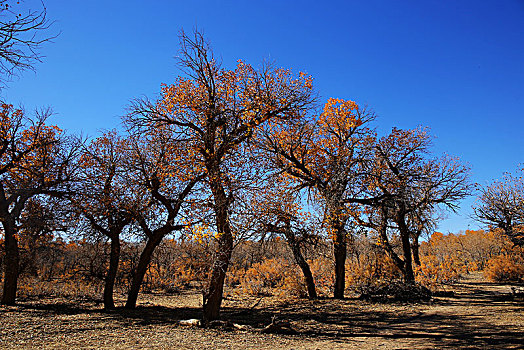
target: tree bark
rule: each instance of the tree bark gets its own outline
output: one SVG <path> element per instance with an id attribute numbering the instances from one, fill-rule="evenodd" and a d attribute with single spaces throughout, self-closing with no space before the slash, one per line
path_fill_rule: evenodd
<path id="1" fill-rule="evenodd" d="M 145 247 L 140 256 L 139 262 L 135 273 L 133 276 L 131 287 L 129 291 L 127 300 L 125 306 L 126 309 L 135 309 L 139 292 L 145 275 L 155 249 L 160 243 L 164 235 L 159 236 L 161 237 L 155 237 L 148 239 Z"/>
<path id="2" fill-rule="evenodd" d="M 207 324 L 212 321 L 220 318 L 220 309 L 223 296 L 223 288 L 226 274 L 229 264 L 233 248 L 233 237 L 228 216 L 229 202 L 222 185 L 220 182 L 220 174 L 218 171 L 210 172 L 211 182 L 210 183 L 215 202 L 214 207 L 217 230 L 219 236 L 215 259 L 213 266 L 208 290 L 204 296 L 203 309 L 203 313 L 204 323 Z"/>
<path id="3" fill-rule="evenodd" d="M 20 257 L 19 256 L 19 249 L 18 242 L 16 238 L 16 225 L 14 219 L 10 216 L 6 216 L 2 222 L 2 224 L 4 231 L 5 239 L 4 277 L 3 293 L 2 295 L 1 304 L 6 305 L 15 305 L 16 300 L 17 284 L 18 280 L 19 264 Z"/>
<path id="4" fill-rule="evenodd" d="M 344 299 L 345 281 L 345 264 L 347 255 L 347 251 L 346 232 L 341 228 L 337 228 L 337 229 L 334 241 L 334 249 L 335 271 L 334 299 Z"/>
<path id="5" fill-rule="evenodd" d="M 212 273 L 208 290 L 204 298 L 203 310 L 204 312 L 204 321 L 206 324 L 214 320 L 219 319 L 220 315 L 220 309 L 223 296 L 223 288 L 226 274 L 233 249 L 233 238 L 230 232 L 228 233 L 222 233 L 218 241 L 218 244 L 215 261 L 213 265 Z"/>
<path id="6" fill-rule="evenodd" d="M 111 246 L 110 251 L 110 255 L 109 268 L 106 276 L 104 290 L 104 308 L 108 310 L 115 308 L 114 298 L 113 297 L 114 287 L 118 269 L 120 253 L 121 248 L 120 244 L 119 233 L 111 238 L 110 239 Z"/>
<path id="7" fill-rule="evenodd" d="M 308 292 L 309 298 L 314 299 L 318 298 L 317 294 L 314 279 L 310 267 L 308 263 L 303 256 L 299 245 L 294 236 L 288 237 L 292 235 L 286 235 L 288 243 L 290 246 L 294 256 L 296 262 L 302 271 Z"/>
<path id="8" fill-rule="evenodd" d="M 414 263 L 418 266 L 420 266 L 421 262 L 420 264 L 419 244 L 419 235 L 415 235 L 417 236 L 414 236 L 412 246 L 413 259 Z"/>
<path id="9" fill-rule="evenodd" d="M 387 234 L 387 219 L 383 218 L 379 228 L 379 233 L 380 243 L 382 248 L 388 256 L 392 259 L 394 263 L 399 269 L 403 274 L 404 268 L 404 262 L 398 255 L 394 250 L 389 241 Z"/>
<path id="10" fill-rule="evenodd" d="M 403 271 L 405 283 L 413 284 L 415 280 L 414 276 L 412 260 L 412 256 L 409 231 L 405 223 L 403 216 L 399 214 L 396 221 L 398 226 L 401 238 L 402 244 L 404 267 Z"/>

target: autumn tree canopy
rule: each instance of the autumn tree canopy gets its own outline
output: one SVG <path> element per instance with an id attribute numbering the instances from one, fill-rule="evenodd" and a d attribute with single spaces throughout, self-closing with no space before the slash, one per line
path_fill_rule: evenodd
<path id="1" fill-rule="evenodd" d="M 347 265 L 359 272 L 361 260 L 348 265 L 348 246 L 355 252 L 358 244 L 367 246 L 373 274 L 381 267 L 413 288 L 417 272 L 428 266 L 420 259 L 419 240 L 423 233 L 431 234 L 444 209 L 456 210 L 459 201 L 470 193 L 469 169 L 457 159 L 446 155 L 437 157 L 430 154 L 431 137 L 425 129 L 396 129 L 381 137 L 375 129 L 376 116 L 373 111 L 350 100 L 329 98 L 319 111 L 311 77 L 269 64 L 256 68 L 239 60 L 233 68 L 224 68 L 215 58 L 213 52 L 201 33 L 186 34 L 181 32 L 179 65 L 185 74 L 161 86 L 158 99 L 135 99 L 123 119 L 125 132 L 110 131 L 81 146 L 57 127 L 46 125 L 48 112 L 29 119 L 22 110 L 3 103 L 0 112 L 0 218 L 5 239 L 3 304 L 15 303 L 20 261 L 20 241 L 30 249 L 59 227 L 45 224 L 44 220 L 56 218 L 48 212 L 53 203 L 49 198 L 68 199 L 70 214 L 60 213 L 62 220 L 73 213 L 87 236 L 103 238 L 96 249 L 109 249 L 109 261 L 97 261 L 98 275 L 104 278 L 104 307 L 115 308 L 113 293 L 121 269 L 125 267 L 129 286 L 125 308 L 135 308 L 140 290 L 160 247 L 167 237 L 180 231 L 197 237 L 206 235 L 209 250 L 202 253 L 213 260 L 201 275 L 209 274 L 203 293 L 203 318 L 206 325 L 219 317 L 227 271 L 230 267 L 235 245 L 254 246 L 256 238 L 272 236 L 278 249 L 287 249 L 292 261 L 294 280 L 302 280 L 310 298 L 318 298 L 317 285 L 330 286 L 329 293 L 343 299 L 348 278 Z M 509 177 L 503 182 L 484 187 L 475 212 L 480 221 L 498 228 L 520 245 L 524 225 L 522 205 L 522 177 Z M 133 249 L 133 267 L 121 263 L 123 247 L 129 243 Z M 321 246 L 322 254 L 332 260 L 312 263 L 307 254 Z M 327 271 L 324 283 L 316 283 L 315 268 Z M 124 232 L 134 232 L 130 243 L 122 239 Z M 45 14 L 29 17 L 46 23 Z M 300 268 L 303 278 L 296 278 L 296 265 Z M 85 242 L 77 245 L 94 250 Z M 241 265 L 234 261 L 232 269 Z"/>
<path id="2" fill-rule="evenodd" d="M 69 187 L 74 180 L 76 172 L 75 161 L 78 150 L 78 143 L 73 139 L 66 137 L 58 127 L 45 125 L 50 112 L 45 112 L 32 119 L 27 117 L 22 109 L 14 109 L 12 105 L 2 104 L 0 112 L 0 220 L 2 224 L 5 237 L 5 257 L 4 286 L 2 300 L 2 304 L 14 304 L 16 295 L 19 263 L 19 250 L 18 241 L 16 236 L 19 228 L 18 222 L 29 200 L 35 196 L 42 195 L 57 197 L 62 196 L 70 191 Z"/>
<path id="3" fill-rule="evenodd" d="M 404 274 L 405 282 L 414 283 L 413 263 L 413 246 L 418 251 L 418 238 L 423 231 L 423 227 L 431 226 L 435 215 L 439 208 L 457 209 L 458 201 L 470 194 L 470 186 L 468 180 L 468 168 L 457 160 L 448 156 L 437 158 L 429 158 L 430 135 L 425 130 L 419 129 L 406 130 L 394 129 L 390 134 L 378 140 L 374 147 L 374 155 L 368 164 L 365 183 L 368 198 L 375 199 L 365 205 L 361 212 L 357 211 L 357 221 L 362 225 L 370 227 L 378 233 L 379 242 Z M 399 234 L 401 241 L 403 259 L 400 258 L 390 244 L 387 234 L 392 231 Z"/>
<path id="4" fill-rule="evenodd" d="M 474 208 L 474 214 L 477 220 L 495 229 L 501 230 L 504 235 L 508 236 L 515 245 L 524 246 L 524 169 L 521 170 L 515 174 L 506 174 L 502 180 L 496 180 L 485 186 L 479 187 L 480 195 Z"/>
<path id="5" fill-rule="evenodd" d="M 329 99 L 320 115 L 309 119 L 276 124 L 265 131 L 265 139 L 261 143 L 274 165 L 282 171 L 296 183 L 297 188 L 307 188 L 322 205 L 324 212 L 324 220 L 334 244 L 335 278 L 334 296 L 338 298 L 343 298 L 345 286 L 345 263 L 347 251 L 347 240 L 352 230 L 349 219 L 351 218 L 347 205 L 348 200 L 361 197 L 362 185 L 362 162 L 369 157 L 372 143 L 375 137 L 374 132 L 369 128 L 374 116 L 373 112 L 359 106 L 355 102 L 338 99 Z"/>
<path id="6" fill-rule="evenodd" d="M 236 152 L 242 150 L 244 143 L 251 139 L 259 127 L 271 120 L 298 118 L 304 109 L 310 107 L 313 97 L 311 79 L 307 74 L 294 75 L 288 70 L 274 67 L 270 65 L 257 69 L 239 60 L 235 69 L 230 70 L 222 68 L 202 34 L 197 32 L 190 36 L 182 32 L 181 38 L 180 67 L 186 72 L 186 76 L 177 78 L 174 83 L 163 85 L 160 98 L 154 103 L 142 100 L 134 104 L 130 118 L 136 123 L 153 128 L 169 126 L 178 139 L 184 140 L 186 147 L 185 156 L 191 168 L 202 169 L 205 173 L 205 182 L 211 194 L 211 206 L 215 216 L 215 229 L 217 233 L 217 249 L 208 290 L 204 297 L 204 318 L 209 321 L 218 318 L 222 299 L 224 278 L 230 261 L 234 236 L 229 214 L 230 207 L 236 198 L 231 185 L 239 180 L 232 177 L 231 167 L 236 165 L 230 159 Z"/>
<path id="7" fill-rule="evenodd" d="M 128 173 L 124 166 L 125 148 L 125 140 L 113 130 L 93 140 L 87 145 L 83 147 L 78 163 L 79 173 L 78 179 L 74 185 L 74 190 L 68 198 L 73 211 L 79 215 L 88 224 L 82 227 L 84 235 L 88 236 L 92 233 L 103 236 L 110 240 L 110 257 L 109 266 L 105 280 L 104 295 L 104 305 L 106 309 L 114 309 L 113 291 L 115 280 L 117 274 L 120 254 L 121 236 L 125 228 L 133 222 L 134 213 L 142 210 L 145 206 L 139 192 L 134 192 L 126 183 L 126 177 Z"/>
<path id="8" fill-rule="evenodd" d="M 134 134 L 127 139 L 125 153 L 126 185 L 131 192 L 141 197 L 142 203 L 136 206 L 132 212 L 133 219 L 142 232 L 145 239 L 145 246 L 141 253 L 136 270 L 133 276 L 126 303 L 126 308 L 134 308 L 142 282 L 154 251 L 167 235 L 180 230 L 190 224 L 189 214 L 193 205 L 200 200 L 197 195 L 203 175 L 198 167 L 190 168 L 183 156 L 185 152 L 185 144 L 176 139 L 177 134 L 170 133 L 168 127 Z"/>

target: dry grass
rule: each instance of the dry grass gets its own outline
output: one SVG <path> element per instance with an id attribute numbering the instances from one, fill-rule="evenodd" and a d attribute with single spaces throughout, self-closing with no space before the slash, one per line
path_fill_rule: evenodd
<path id="1" fill-rule="evenodd" d="M 260 298 L 230 295 L 224 302 L 223 318 L 234 322 L 251 326 L 253 330 L 247 331 L 188 328 L 177 325 L 180 319 L 199 318 L 201 297 L 197 294 L 185 293 L 178 295 L 142 294 L 137 309 L 131 311 L 120 309 L 105 313 L 97 301 L 64 299 L 56 297 L 33 300 L 24 300 L 14 307 L 0 307 L 0 348 L 61 349 L 65 348 L 92 349 L 353 349 L 454 349 L 458 348 L 485 349 L 499 348 L 504 349 L 521 348 L 524 343 L 524 309 L 522 300 L 510 300 L 510 285 L 483 282 L 480 275 L 475 275 L 451 288 L 455 291 L 454 297 L 436 297 L 432 302 L 415 304 L 375 304 L 352 299 L 340 300 L 323 299 L 315 301 L 268 297 Z M 298 335 L 281 335 L 261 334 L 257 331 L 269 323 L 274 318 L 290 320 Z"/>

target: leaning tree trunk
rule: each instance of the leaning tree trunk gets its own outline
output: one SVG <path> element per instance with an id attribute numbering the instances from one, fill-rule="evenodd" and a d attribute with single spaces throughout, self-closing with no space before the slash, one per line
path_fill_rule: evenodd
<path id="1" fill-rule="evenodd" d="M 134 309 L 136 306 L 138 295 L 145 275 L 155 249 L 160 243 L 164 235 L 160 235 L 149 239 L 148 240 L 145 247 L 140 256 L 139 262 L 135 273 L 133 277 L 127 300 L 125 306 L 126 309 Z"/>
<path id="2" fill-rule="evenodd" d="M 215 259 L 212 270 L 208 289 L 204 296 L 203 309 L 203 313 L 204 323 L 206 324 L 213 320 L 219 319 L 220 315 L 220 309 L 223 296 L 223 290 L 225 278 L 233 250 L 233 237 L 228 216 L 228 200 L 221 184 L 216 181 L 211 186 L 215 201 L 215 209 L 216 224 L 219 236 L 218 239 Z M 218 180 L 218 175 L 214 177 Z"/>
<path id="3" fill-rule="evenodd" d="M 208 290 L 204 297 L 203 309 L 204 313 L 204 321 L 206 324 L 213 320 L 219 319 L 220 315 L 220 309 L 223 296 L 223 288 L 226 274 L 233 249 L 233 238 L 230 232 L 228 233 L 222 233 L 218 241 L 218 245 L 215 260 L 213 266 L 212 273 L 209 285 Z"/>
<path id="4" fill-rule="evenodd" d="M 301 269 L 304 276 L 304 280 L 308 291 L 309 299 L 315 299 L 318 297 L 313 276 L 310 267 L 308 263 L 303 256 L 298 243 L 294 235 L 288 233 L 286 236 L 288 243 L 290 246 L 297 264 Z"/>
<path id="5" fill-rule="evenodd" d="M 382 248 L 389 258 L 391 258 L 397 268 L 403 273 L 404 269 L 404 261 L 400 258 L 391 245 L 388 238 L 387 233 L 388 222 L 387 221 L 387 217 L 384 211 L 383 211 L 380 225 L 378 229 L 379 239 L 378 243 Z"/>
<path id="6" fill-rule="evenodd" d="M 337 299 L 344 299 L 345 281 L 345 265 L 347 253 L 347 245 L 346 232 L 339 221 L 334 228 L 335 232 L 334 241 L 334 249 L 335 271 L 334 298 Z"/>
<path id="7" fill-rule="evenodd" d="M 109 268 L 106 276 L 104 290 L 104 308 L 109 310 L 115 308 L 114 298 L 113 297 L 114 287 L 118 269 L 120 253 L 120 243 L 119 234 L 115 234 L 110 240 L 111 242 Z"/>
<path id="8" fill-rule="evenodd" d="M 16 236 L 16 225 L 14 219 L 7 217 L 1 222 L 4 230 L 5 241 L 4 243 L 5 247 L 4 270 L 4 279 L 3 292 L 1 302 L 4 305 L 14 305 L 16 301 L 17 284 L 18 280 L 19 266 L 19 248 Z"/>

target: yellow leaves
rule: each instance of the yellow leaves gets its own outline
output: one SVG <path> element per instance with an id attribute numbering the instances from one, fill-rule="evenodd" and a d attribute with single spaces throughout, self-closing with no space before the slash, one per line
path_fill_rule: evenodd
<path id="1" fill-rule="evenodd" d="M 211 227 L 207 225 L 203 224 L 196 224 L 192 225 L 188 225 L 185 230 L 185 231 L 189 238 L 201 244 L 207 243 L 212 238 L 219 239 L 222 234 L 211 229 Z"/>
<path id="2" fill-rule="evenodd" d="M 44 124 L 45 118 L 37 118 L 33 120 L 26 118 L 22 110 L 18 110 L 13 109 L 12 105 L 3 104 L 0 113 L 0 149 L 2 149 L 0 156 L 0 169 L 9 176 L 9 182 L 14 186 L 31 186 L 36 183 L 43 185 L 52 181 L 56 177 L 55 170 L 55 161 L 59 154 L 61 149 L 60 141 L 62 130 L 56 126 Z"/>
<path id="3" fill-rule="evenodd" d="M 524 279 L 524 252 L 522 248 L 514 247 L 513 252 L 499 255 L 490 259 L 487 263 L 486 269 L 484 271 L 484 276 L 488 279 L 495 282 L 522 282 Z"/>
<path id="4" fill-rule="evenodd" d="M 439 284 L 446 284 L 457 281 L 461 273 L 465 272 L 466 269 L 463 262 L 458 261 L 455 257 L 448 255 L 444 256 L 442 260 L 433 255 L 425 255 L 421 257 L 421 263 L 419 266 L 415 266 L 414 270 L 417 281 L 429 288 L 436 289 Z"/>
<path id="5" fill-rule="evenodd" d="M 306 88 L 311 90 L 313 87 L 313 80 L 312 76 L 307 74 L 303 72 L 299 72 L 299 76 L 302 81 L 303 79 L 303 84 Z"/>
<path id="6" fill-rule="evenodd" d="M 178 78 L 172 85 L 162 84 L 161 89 L 161 98 L 158 102 L 158 108 L 166 122 L 181 126 L 188 135 L 198 143 L 203 143 L 206 137 L 208 143 L 212 137 L 217 144 L 232 135 L 236 138 L 251 138 L 261 126 L 271 119 L 282 118 L 298 118 L 298 111 L 310 103 L 309 90 L 311 89 L 312 77 L 302 72 L 297 78 L 288 70 L 267 68 L 257 71 L 250 65 L 239 60 L 234 70 L 210 70 L 205 78 L 201 75 L 196 74 L 191 78 Z"/>
<path id="7" fill-rule="evenodd" d="M 335 132 L 341 134 L 346 134 L 350 131 L 362 125 L 362 121 L 356 113 L 359 107 L 354 101 L 330 98 L 325 105 L 323 112 L 320 116 L 318 121 L 322 128 L 328 130 L 335 128 Z"/>

